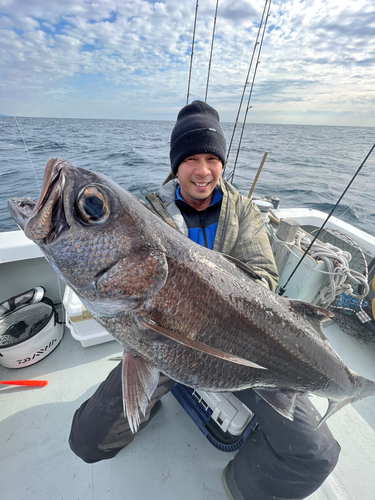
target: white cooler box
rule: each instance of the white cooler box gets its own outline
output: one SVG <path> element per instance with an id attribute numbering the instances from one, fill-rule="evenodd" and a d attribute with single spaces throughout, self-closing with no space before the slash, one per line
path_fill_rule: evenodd
<path id="1" fill-rule="evenodd" d="M 82 343 L 83 348 L 115 340 L 104 328 L 95 321 L 74 292 L 67 286 L 64 293 L 63 304 L 66 312 L 65 317 L 66 321 L 66 325 L 70 330 L 72 337 Z"/>
<path id="2" fill-rule="evenodd" d="M 208 392 L 200 390 L 195 390 L 192 395 L 194 396 L 203 407 L 212 409 L 212 413 L 211 417 L 217 424 L 221 428 L 223 432 L 227 432 L 234 436 L 240 436 L 244 431 L 254 416 L 254 413 L 241 402 L 233 393 L 227 392 L 217 393 L 219 392 Z"/>

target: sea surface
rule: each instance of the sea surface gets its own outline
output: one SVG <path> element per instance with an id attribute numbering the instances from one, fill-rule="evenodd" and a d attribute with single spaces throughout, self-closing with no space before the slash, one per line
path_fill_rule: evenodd
<path id="1" fill-rule="evenodd" d="M 76 165 L 104 173 L 142 199 L 144 190 L 156 191 L 169 173 L 169 139 L 174 123 L 162 121 L 143 121 L 7 117 L 0 117 L 0 232 L 15 230 L 17 226 L 7 212 L 7 200 L 14 197 L 38 197 L 42 183 L 45 165 L 50 157 L 62 157 Z M 269 153 L 254 192 L 255 196 L 273 195 L 279 197 L 283 207 L 310 207 L 327 212 L 331 210 L 375 142 L 375 128 L 257 124 L 247 124 L 244 131 L 241 148 L 239 152 L 233 183 L 240 192 L 247 196 L 264 153 Z M 375 236 L 375 156 L 374 152 L 342 201 L 334 215 Z M 238 125 L 227 167 L 226 175 L 232 170 L 238 147 L 238 138 L 242 125 Z M 232 135 L 233 124 L 224 123 L 223 128 L 228 144 Z"/>

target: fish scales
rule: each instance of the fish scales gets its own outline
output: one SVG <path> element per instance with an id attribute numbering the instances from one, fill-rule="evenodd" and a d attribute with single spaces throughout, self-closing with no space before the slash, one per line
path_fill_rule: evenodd
<path id="1" fill-rule="evenodd" d="M 329 398 L 327 417 L 348 403 L 375 394 L 375 384 L 350 371 L 330 346 L 321 329 L 321 320 L 329 316 L 328 312 L 311 305 L 275 295 L 254 279 L 254 273 L 241 263 L 235 264 L 231 259 L 196 244 L 168 225 L 135 197 L 101 174 L 75 167 L 65 160 L 51 159 L 47 164 L 41 195 L 37 202 L 9 201 L 9 210 L 29 238 L 38 244 L 56 271 L 78 295 L 96 320 L 124 345 L 124 369 L 127 374 L 124 384 L 125 409 L 133 431 L 138 427 L 139 418 L 157 383 L 159 371 L 191 387 L 213 391 L 233 391 L 252 387 L 286 418 L 293 418 L 293 399 L 298 392 L 310 393 Z M 129 399 L 134 392 L 127 389 L 132 383 L 139 389 L 138 402 Z"/>
<path id="2" fill-rule="evenodd" d="M 251 303 L 240 291 L 236 298 L 242 302 L 242 314 L 225 298 L 229 291 L 233 302 L 233 293 L 236 289 L 228 290 L 228 282 L 221 282 L 224 292 L 221 296 L 217 290 L 217 282 L 214 290 L 209 282 L 205 282 L 197 272 L 197 278 L 188 280 L 186 269 L 179 265 L 176 273 L 178 289 L 183 290 L 185 300 L 181 301 L 168 300 L 168 296 L 176 297 L 173 266 L 169 266 L 170 274 L 166 284 L 159 293 L 150 300 L 154 303 L 146 305 L 148 316 L 158 324 L 162 324 L 171 329 L 179 328 L 188 336 L 194 336 L 209 345 L 220 348 L 226 352 L 237 354 L 261 364 L 267 359 L 267 373 L 246 367 L 234 366 L 229 362 L 208 356 L 193 370 L 187 365 L 197 363 L 196 357 L 202 358 L 202 354 L 190 349 L 190 356 L 185 362 L 187 366 L 178 368 L 184 373 L 177 373 L 174 364 L 170 364 L 167 352 L 164 357 L 163 370 L 183 383 L 190 385 L 190 379 L 186 379 L 186 373 L 192 374 L 196 384 L 199 378 L 199 388 L 214 390 L 218 388 L 211 382 L 208 386 L 207 371 L 211 371 L 219 387 L 232 390 L 247 386 L 250 377 L 254 386 L 263 383 L 265 376 L 270 382 L 271 370 L 276 371 L 274 378 L 280 386 L 281 379 L 280 372 L 282 363 L 289 378 L 291 369 L 296 363 L 296 359 L 304 363 L 303 372 L 307 381 L 313 376 L 317 377 L 317 370 L 305 362 L 297 353 L 284 349 L 284 356 L 279 355 L 275 360 L 272 350 L 276 336 L 267 334 L 265 316 L 261 301 L 255 301 L 258 309 L 254 311 Z M 261 327 L 252 324 L 252 317 L 245 312 L 250 310 L 262 318 Z M 167 311 L 158 306 L 170 302 L 171 308 Z M 215 324 L 223 321 L 225 328 L 218 329 Z M 255 295 L 258 299 L 263 290 L 261 286 Z M 190 287 L 185 285 L 185 281 L 190 281 Z M 211 297 L 211 302 L 207 303 L 206 297 Z M 155 348 L 151 345 L 150 352 Z M 280 342 L 280 349 L 284 346 Z M 256 352 L 261 353 L 258 358 Z M 154 309 L 157 314 L 153 315 Z M 197 316 L 199 321 L 197 326 Z"/>

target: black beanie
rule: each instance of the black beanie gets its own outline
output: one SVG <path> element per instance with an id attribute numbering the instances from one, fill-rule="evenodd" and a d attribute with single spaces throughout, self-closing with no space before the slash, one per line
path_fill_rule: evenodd
<path id="1" fill-rule="evenodd" d="M 219 116 L 216 110 L 202 101 L 195 101 L 186 106 L 179 112 L 176 123 L 171 134 L 170 151 L 171 171 L 176 174 L 180 163 L 190 156 L 197 154 L 213 154 L 219 158 L 224 166 L 225 163 L 226 143 L 219 121 Z"/>

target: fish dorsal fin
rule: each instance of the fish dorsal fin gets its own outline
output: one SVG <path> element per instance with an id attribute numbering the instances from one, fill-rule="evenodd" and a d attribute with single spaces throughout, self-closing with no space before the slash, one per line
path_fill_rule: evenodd
<path id="1" fill-rule="evenodd" d="M 298 392 L 289 389 L 267 388 L 254 388 L 253 390 L 273 408 L 280 414 L 284 417 L 292 421 L 294 420 L 294 414 L 295 400 Z"/>
<path id="2" fill-rule="evenodd" d="M 309 316 L 317 318 L 321 321 L 329 319 L 334 317 L 334 314 L 325 308 L 314 305 L 307 302 L 302 301 L 295 299 L 288 299 L 289 301 L 299 312 L 304 313 Z"/>
<path id="3" fill-rule="evenodd" d="M 295 299 L 288 299 L 290 304 L 299 314 L 303 314 L 313 327 L 316 332 L 323 340 L 328 341 L 322 330 L 322 321 L 324 321 L 334 317 L 333 313 L 321 307 L 313 305 L 309 303 Z"/>
<path id="4" fill-rule="evenodd" d="M 224 352 L 219 349 L 209 346 L 199 341 L 188 338 L 178 333 L 159 326 L 145 318 L 138 317 L 137 322 L 144 327 L 148 329 L 156 332 L 172 340 L 185 346 L 207 354 L 230 362 L 253 368 L 262 369 L 266 369 L 266 368 L 250 361 L 229 353 Z"/>
<path id="5" fill-rule="evenodd" d="M 225 254 L 221 254 L 223 257 L 233 264 L 239 269 L 246 275 L 251 278 L 255 280 L 259 280 L 263 281 L 263 280 L 262 276 L 261 276 L 254 271 L 248 266 L 241 261 L 229 255 Z"/>
<path id="6" fill-rule="evenodd" d="M 128 352 L 124 352 L 123 359 L 123 377 L 122 381 L 123 393 L 124 412 L 128 420 L 131 431 L 136 433 L 140 424 L 140 410 L 144 416 L 149 401 L 158 384 L 159 378 L 159 370 L 148 362 L 137 356 L 135 356 Z"/>

